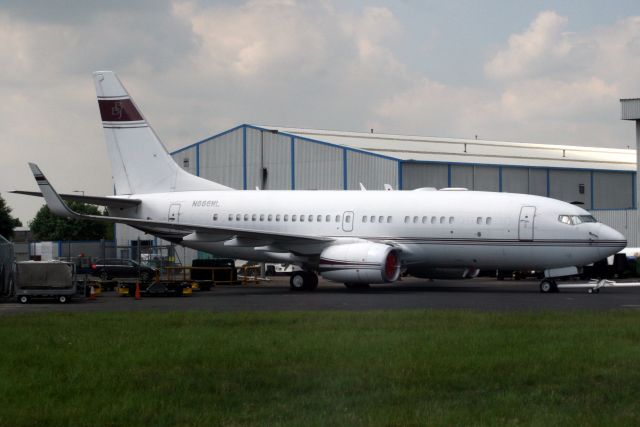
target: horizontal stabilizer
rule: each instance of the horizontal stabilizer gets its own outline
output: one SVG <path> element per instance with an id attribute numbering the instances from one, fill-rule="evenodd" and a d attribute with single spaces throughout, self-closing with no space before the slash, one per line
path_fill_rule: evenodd
<path id="1" fill-rule="evenodd" d="M 60 198 L 66 201 L 76 202 L 116 208 L 124 208 L 137 207 L 142 201 L 138 199 L 97 196 L 88 196 L 72 194 L 59 194 Z M 44 197 L 41 192 L 36 192 L 16 190 L 9 193 L 39 197 Z"/>

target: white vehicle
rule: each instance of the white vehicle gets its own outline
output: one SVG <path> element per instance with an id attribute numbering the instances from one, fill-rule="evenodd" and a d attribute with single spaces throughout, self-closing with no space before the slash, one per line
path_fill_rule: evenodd
<path id="1" fill-rule="evenodd" d="M 625 236 L 598 222 L 584 209 L 561 201 L 532 195 L 469 191 L 457 188 L 427 191 L 238 191 L 187 173 L 174 162 L 115 74 L 109 70 L 93 73 L 113 176 L 116 196 L 96 197 L 58 194 L 35 164 L 29 164 L 42 193 L 19 192 L 25 194 L 42 195 L 52 212 L 64 217 L 123 223 L 184 246 L 226 257 L 264 262 L 296 264 L 304 270 L 291 274 L 291 289 L 316 289 L 319 274 L 325 279 L 344 283 L 347 287 L 396 282 L 402 269 L 417 277 L 430 277 L 436 269 L 457 268 L 467 277 L 473 277 L 480 269 L 545 270 L 546 278 L 540 285 L 556 287 L 553 278 L 577 273 L 578 268 L 616 253 L 626 246 Z M 75 200 L 107 206 L 110 217 L 82 215 L 71 210 L 62 200 Z"/>

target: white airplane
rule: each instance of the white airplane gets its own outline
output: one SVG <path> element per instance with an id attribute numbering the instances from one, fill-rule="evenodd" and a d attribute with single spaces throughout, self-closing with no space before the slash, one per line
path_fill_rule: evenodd
<path id="1" fill-rule="evenodd" d="M 474 276 L 481 269 L 546 270 L 540 289 L 546 292 L 555 290 L 555 278 L 578 273 L 578 268 L 616 253 L 627 245 L 622 234 L 596 221 L 585 209 L 557 200 L 531 195 L 432 188 L 410 191 L 239 191 L 187 173 L 175 163 L 115 74 L 107 70 L 93 73 L 108 152 L 112 167 L 115 196 L 98 197 L 58 194 L 35 164 L 29 164 L 42 193 L 22 192 L 17 193 L 42 196 L 53 213 L 70 218 L 123 223 L 181 245 L 221 256 L 264 262 L 288 263 L 300 266 L 304 270 L 293 273 L 290 283 L 293 290 L 311 290 L 317 288 L 318 276 L 353 287 L 398 281 L 402 269 L 417 277 L 429 277 L 439 268 L 460 269 L 467 276 Z M 78 214 L 69 208 L 63 200 L 73 200 L 107 206 L 109 217 Z"/>

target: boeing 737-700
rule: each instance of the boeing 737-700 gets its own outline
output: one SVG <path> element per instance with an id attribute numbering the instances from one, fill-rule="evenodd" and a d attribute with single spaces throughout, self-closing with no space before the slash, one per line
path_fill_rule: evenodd
<path id="1" fill-rule="evenodd" d="M 93 73 L 109 157 L 111 162 L 115 195 L 102 197 L 59 195 L 34 163 L 30 166 L 41 192 L 18 192 L 43 197 L 53 213 L 64 217 L 122 223 L 181 245 L 217 255 L 247 260 L 295 264 L 303 269 L 290 277 L 291 289 L 316 289 L 319 275 L 328 280 L 343 283 L 349 287 L 397 281 L 402 271 L 417 277 L 428 277 L 437 268 L 458 268 L 470 277 L 481 269 L 544 270 L 546 277 L 540 284 L 543 291 L 554 290 L 554 278 L 577 273 L 579 268 L 618 252 L 627 245 L 622 234 L 597 221 L 584 209 L 562 201 L 533 195 L 444 189 L 432 191 L 239 191 L 188 173 L 175 163 L 115 74 L 107 70 Z M 71 210 L 63 200 L 74 200 L 106 206 L 109 216 L 82 215 Z"/>

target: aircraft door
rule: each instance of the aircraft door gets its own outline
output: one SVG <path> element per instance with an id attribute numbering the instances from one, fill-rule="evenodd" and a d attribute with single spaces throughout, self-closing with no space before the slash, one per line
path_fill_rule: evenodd
<path id="1" fill-rule="evenodd" d="M 530 206 L 523 206 L 520 211 L 519 224 L 519 231 L 518 229 L 519 240 L 527 240 L 529 241 L 534 239 L 534 223 L 536 207 Z"/>
<path id="2" fill-rule="evenodd" d="M 177 223 L 179 222 L 180 212 L 181 205 L 175 203 L 170 205 L 168 215 L 168 221 Z"/>
<path id="3" fill-rule="evenodd" d="M 353 225 L 354 213 L 351 211 L 347 211 L 343 213 L 342 224 L 343 231 L 348 232 L 354 231 L 353 230 Z"/>

